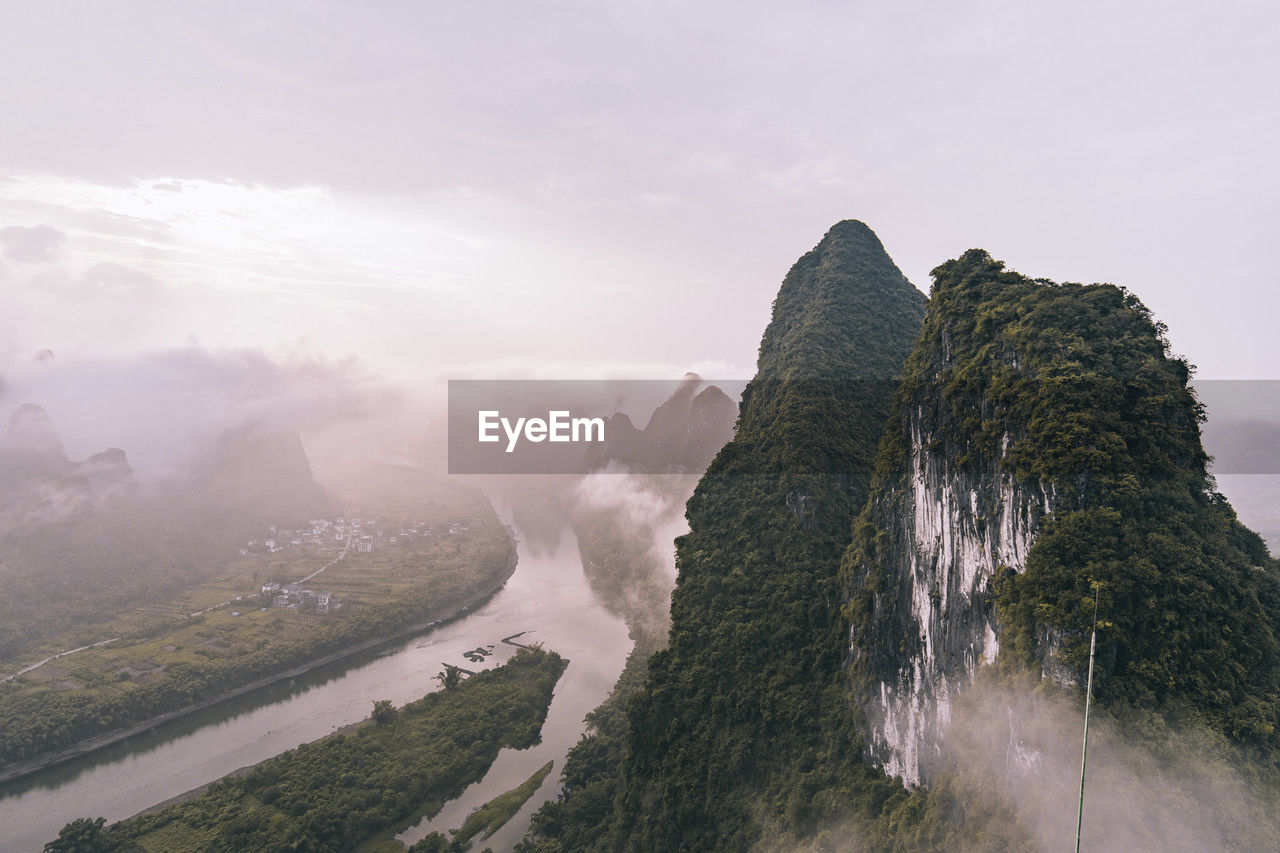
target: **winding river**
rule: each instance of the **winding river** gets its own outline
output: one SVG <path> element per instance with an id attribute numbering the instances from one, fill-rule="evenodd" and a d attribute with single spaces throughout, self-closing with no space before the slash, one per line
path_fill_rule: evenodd
<path id="1" fill-rule="evenodd" d="M 556 763 L 542 786 L 505 828 L 474 846 L 508 851 L 523 836 L 535 807 L 557 794 L 564 755 L 583 733 L 583 717 L 606 697 L 623 666 L 631 644 L 624 621 L 604 607 L 584 578 L 576 540 L 567 528 L 555 535 L 526 535 L 509 511 L 500 511 L 518 530 L 519 565 L 503 589 L 473 612 L 412 639 L 336 663 L 170 723 L 148 733 L 0 787 L 0 852 L 39 851 L 68 821 L 81 816 L 105 816 L 110 823 L 366 717 L 374 700 L 386 698 L 400 706 L 438 688 L 434 678 L 446 661 L 474 671 L 501 663 L 515 650 L 501 639 L 524 632 L 517 642 L 539 643 L 569 659 L 569 666 L 557 685 L 540 744 L 528 750 L 503 750 L 484 778 L 447 803 L 440 814 L 399 836 L 410 842 L 432 830 L 458 828 L 469 811 L 522 782 L 549 759 Z M 492 644 L 495 653 L 479 664 L 463 656 L 465 652 Z"/>

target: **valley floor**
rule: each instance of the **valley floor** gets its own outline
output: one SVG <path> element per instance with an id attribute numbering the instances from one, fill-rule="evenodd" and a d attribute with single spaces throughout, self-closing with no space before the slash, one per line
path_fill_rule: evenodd
<path id="1" fill-rule="evenodd" d="M 362 549 L 351 548 L 352 534 L 331 544 L 300 542 L 293 547 L 244 552 L 211 578 L 161 606 L 149 603 L 100 626 L 106 640 L 61 657 L 52 655 L 0 684 L 0 781 L 10 780 L 145 731 L 169 720 L 408 635 L 420 633 L 478 605 L 501 587 L 515 568 L 514 542 L 481 493 L 455 484 L 431 481 L 408 471 L 387 473 L 355 488 L 361 517 L 390 532 Z"/>

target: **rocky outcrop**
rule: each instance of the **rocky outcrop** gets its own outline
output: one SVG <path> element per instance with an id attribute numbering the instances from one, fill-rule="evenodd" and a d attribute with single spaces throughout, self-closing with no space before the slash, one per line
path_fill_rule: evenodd
<path id="1" fill-rule="evenodd" d="M 1189 387 L 1190 367 L 1170 354 L 1162 328 L 1132 294 L 1112 285 L 1053 284 L 1008 271 L 984 252 L 973 250 L 939 267 L 922 333 L 908 364 L 876 465 L 876 477 L 845 561 L 850 613 L 848 657 L 869 760 L 908 784 L 929 783 L 940 766 L 953 702 L 982 665 L 996 660 L 1074 691 L 1088 663 L 1094 585 L 1099 585 L 1104 624 L 1099 636 L 1095 696 L 1104 704 L 1197 709 L 1231 738 L 1262 743 L 1273 738 L 1280 650 L 1271 627 L 1280 590 L 1274 564 L 1257 536 L 1241 526 L 1208 477 L 1199 426 L 1203 411 Z"/>
<path id="2" fill-rule="evenodd" d="M 880 636 L 860 637 L 855 627 L 850 643 L 853 656 L 869 656 L 874 679 L 866 706 L 868 749 L 874 762 L 911 785 L 921 783 L 939 757 L 940 733 L 950 721 L 951 699 L 969 683 L 978 667 L 994 661 L 1000 650 L 993 601 L 993 584 L 999 573 L 1024 571 L 1039 520 L 1053 511 L 1053 491 L 1017 485 L 999 455 L 981 471 L 957 469 L 949 444 L 923 424 L 919 407 L 906 422 L 910 459 L 901 488 L 875 499 L 868 510 L 888 534 L 882 542 L 880 567 L 890 575 L 889 593 L 876 593 L 873 607 Z"/>

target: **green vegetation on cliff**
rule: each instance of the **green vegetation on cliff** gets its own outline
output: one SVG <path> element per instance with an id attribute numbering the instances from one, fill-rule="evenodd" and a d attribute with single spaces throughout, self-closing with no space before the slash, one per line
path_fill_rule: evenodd
<path id="1" fill-rule="evenodd" d="M 1280 680 L 1275 620 L 1280 617 L 1280 573 L 1260 541 L 1215 493 L 1200 440 L 1201 408 L 1187 385 L 1191 368 L 1169 354 L 1164 330 L 1134 296 L 1114 285 L 1056 285 L 1019 276 L 976 249 L 939 267 L 921 338 L 909 360 L 925 301 L 907 286 L 864 225 L 842 222 L 787 275 L 761 348 L 759 372 L 744 396 L 736 438 L 718 454 L 687 507 L 691 533 L 679 540 L 670 643 L 644 666 L 634 659 L 615 696 L 592 716 L 598 732 L 569 757 L 565 797 L 539 812 L 525 850 L 772 849 L 1032 849 L 1045 838 L 981 772 L 952 765 L 923 788 L 906 788 L 866 762 L 857 697 L 867 675 L 867 642 L 888 662 L 915 641 L 874 610 L 876 594 L 892 596 L 885 553 L 904 517 L 876 515 L 866 501 L 896 506 L 911 474 L 912 422 L 952 473 L 980 478 L 994 469 L 1049 501 L 1032 519 L 1037 536 L 1023 572 L 1000 571 L 985 612 L 996 614 L 1003 667 L 984 674 L 999 689 L 1025 689 L 1024 671 L 1080 679 L 1087 656 L 1091 580 L 1103 583 L 1097 692 L 1105 724 L 1145 741 L 1152 763 L 1174 766 L 1181 735 L 1203 725 L 1243 750 L 1213 759 L 1215 779 L 1241 772 L 1258 791 L 1272 785 L 1267 769 L 1237 767 L 1241 754 L 1274 755 Z"/>
<path id="2" fill-rule="evenodd" d="M 782 808 L 802 822 L 815 794 L 857 762 L 859 745 L 855 737 L 829 737 L 847 727 L 838 676 L 843 649 L 838 567 L 853 517 L 865 499 L 874 452 L 888 414 L 894 380 L 918 333 L 926 299 L 904 279 L 867 226 L 849 221 L 835 226 L 815 249 L 801 258 L 785 278 L 761 346 L 757 376 L 745 390 L 736 436 L 711 465 L 686 509 L 692 533 L 679 540 L 669 647 L 650 660 L 648 684 L 633 705 L 618 832 L 629 848 L 742 848 L 757 840 L 763 811 Z"/>
<path id="3" fill-rule="evenodd" d="M 692 532 L 677 541 L 678 582 L 673 597 L 669 647 L 650 658 L 646 685 L 631 703 L 618 792 L 611 808 L 597 798 L 607 790 L 601 778 L 586 787 L 598 800 L 586 807 L 571 794 L 559 817 L 596 820 L 595 828 L 541 826 L 544 835 L 533 840 L 543 849 L 580 849 L 585 846 L 637 849 L 741 849 L 758 840 L 771 812 L 788 810 L 804 821 L 813 791 L 829 788 L 833 774 L 875 774 L 858 761 L 859 744 L 848 727 L 839 676 L 842 644 L 838 567 L 853 517 L 865 498 L 875 449 L 889 411 L 894 381 L 918 332 L 926 299 L 905 280 L 866 225 L 851 221 L 838 224 L 786 276 L 762 343 L 757 376 L 745 391 L 735 438 L 715 458 L 686 509 Z"/>
<path id="4" fill-rule="evenodd" d="M 931 312 L 903 399 L 925 387 L 920 376 L 939 365 L 939 330 L 947 330 L 949 357 L 936 381 L 936 413 L 977 456 L 999 453 L 1001 435 L 1010 436 L 1005 463 L 1020 483 L 1037 483 L 1057 498 L 1030 553 L 1025 572 L 1004 576 L 995 595 L 1003 650 L 1011 664 L 1069 668 L 1082 682 L 1088 655 L 1090 581 L 1102 582 L 1096 695 L 1101 702 L 1191 715 L 1239 742 L 1275 748 L 1280 720 L 1280 576 L 1261 539 L 1238 522 L 1228 503 L 1213 488 L 1200 438 L 1201 409 L 1187 383 L 1191 368 L 1169 355 L 1163 329 L 1134 296 L 1112 285 L 1047 285 L 1007 271 L 983 252 L 971 252 L 938 268 Z"/>
<path id="5" fill-rule="evenodd" d="M 1082 682 L 1092 613 L 1091 581 L 1102 582 L 1096 695 L 1101 702 L 1189 713 L 1241 742 L 1275 745 L 1280 712 L 1280 649 L 1276 635 L 1280 598 L 1277 569 L 1259 537 L 1242 526 L 1225 500 L 1214 492 L 1200 438 L 1201 409 L 1188 385 L 1190 367 L 1169 355 L 1163 329 L 1133 295 L 1114 285 L 1051 284 L 1014 274 L 980 250 L 938 266 L 924 333 L 908 364 L 894 419 L 878 463 L 874 495 L 893 493 L 909 474 L 909 424 L 913 419 L 960 476 L 997 466 L 1022 487 L 1050 496 L 1051 512 L 1041 520 L 1025 569 L 998 577 L 994 595 L 1004 664 L 1067 673 Z M 869 582 L 854 594 L 853 621 L 859 637 L 874 637 L 880 628 L 871 604 L 876 593 L 893 598 L 889 576 L 872 570 Z M 881 527 L 867 523 L 851 551 L 857 563 L 875 564 Z"/>
<path id="6" fill-rule="evenodd" d="M 1000 479 L 1037 499 L 1029 501 L 1035 538 L 1022 566 L 997 566 L 988 609 L 996 624 L 1001 675 L 1020 688 L 1060 689 L 1077 699 L 1087 668 L 1093 601 L 1091 582 L 1102 583 L 1095 694 L 1106 721 L 1172 768 L 1181 759 L 1175 747 L 1183 735 L 1205 725 L 1236 746 L 1220 763 L 1235 762 L 1258 790 L 1270 789 L 1280 698 L 1280 660 L 1276 635 L 1280 609 L 1280 573 L 1258 537 L 1239 523 L 1227 502 L 1214 491 L 1200 439 L 1201 408 L 1187 384 L 1192 368 L 1169 354 L 1164 331 L 1135 296 L 1114 285 L 1055 284 L 1010 272 L 984 252 L 973 250 L 938 267 L 922 335 L 909 361 L 878 460 L 869 504 L 859 518 L 845 564 L 851 585 L 854 691 L 873 706 L 878 682 L 893 684 L 908 655 L 920 655 L 920 627 L 909 613 L 917 577 L 907 572 L 916 539 L 903 533 L 912 525 L 911 479 L 932 460 L 941 460 L 954 493 L 982 512 L 984 495 L 1001 494 Z M 948 623 L 948 602 L 935 586 L 935 643 L 951 643 L 935 655 L 960 655 L 977 626 Z M 936 824 L 937 812 L 916 831 L 946 828 L 958 842 L 971 843 L 977 831 L 967 816 Z M 955 790 L 966 768 L 954 766 L 931 779 L 924 803 Z M 1016 832 L 1012 812 L 1002 817 L 989 789 L 964 795 L 973 802 L 987 802 L 1000 832 Z M 996 520 L 978 515 L 976 536 Z M 1262 757 L 1262 769 L 1244 759 Z"/>

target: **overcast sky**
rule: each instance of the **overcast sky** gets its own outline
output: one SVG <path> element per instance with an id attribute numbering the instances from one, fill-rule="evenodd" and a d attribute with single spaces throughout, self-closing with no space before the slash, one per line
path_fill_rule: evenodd
<path id="1" fill-rule="evenodd" d="M 427 376 L 486 375 L 749 375 L 774 294 L 787 268 L 839 218 L 867 221 L 911 280 L 927 292 L 931 267 L 977 246 L 1030 276 L 1126 284 L 1170 327 L 1173 344 L 1209 377 L 1276 377 L 1280 202 L 1280 7 L 1273 3 L 736 3 L 591 2 L 563 3 L 10 3 L 0 35 L 0 371 L 10 386 L 6 410 L 57 370 L 102 378 L 105 363 L 125 371 L 161 351 L 198 347 L 211 363 L 228 352 L 260 351 L 278 362 L 344 364 L 401 385 Z"/>

